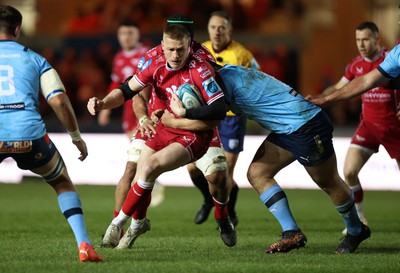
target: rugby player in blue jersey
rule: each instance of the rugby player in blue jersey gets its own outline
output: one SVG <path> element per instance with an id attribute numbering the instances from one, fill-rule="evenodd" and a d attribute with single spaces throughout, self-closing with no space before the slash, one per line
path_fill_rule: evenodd
<path id="1" fill-rule="evenodd" d="M 34 173 L 40 175 L 55 191 L 58 197 L 58 201 L 61 211 L 69 223 L 77 241 L 79 252 L 79 261 L 84 262 L 95 262 L 102 261 L 101 257 L 96 253 L 88 237 L 80 198 L 68 174 L 67 169 L 61 156 L 47 134 L 45 125 L 39 111 L 39 90 L 72 138 L 72 142 L 78 149 L 80 153 L 79 159 L 83 161 L 88 155 L 87 147 L 80 134 L 76 117 L 63 85 L 57 73 L 43 57 L 20 44 L 17 41 L 21 33 L 22 15 L 18 10 L 10 6 L 0 5 L 0 162 L 9 157 L 13 158 L 21 169 L 30 170 Z"/>
<path id="2" fill-rule="evenodd" d="M 283 232 L 280 240 L 266 248 L 266 253 L 287 252 L 293 249 L 306 246 L 307 238 L 295 221 L 290 209 L 286 195 L 275 179 L 275 175 L 282 169 L 296 160 L 302 164 L 315 183 L 327 193 L 336 209 L 342 217 L 348 230 L 347 234 L 335 251 L 337 254 L 354 252 L 362 241 L 370 237 L 371 230 L 359 220 L 354 203 L 354 198 L 350 189 L 339 176 L 332 138 L 333 127 L 326 114 L 318 107 L 308 101 L 291 87 L 276 79 L 262 72 L 240 66 L 227 65 L 223 67 L 213 64 L 220 78 L 219 84 L 223 88 L 226 105 L 235 113 L 244 116 L 255 121 L 264 128 L 271 132 L 259 148 L 248 170 L 248 178 L 252 186 L 257 192 L 261 200 L 280 223 Z M 171 104 L 171 110 L 182 118 L 175 118 L 167 112 L 162 117 L 164 125 L 176 128 L 180 126 L 191 124 L 199 128 L 198 122 L 194 120 L 190 123 L 186 120 L 191 119 L 203 120 L 203 125 L 207 126 L 206 120 L 213 120 L 206 106 L 188 110 L 184 109 L 179 99 L 175 96 Z"/>

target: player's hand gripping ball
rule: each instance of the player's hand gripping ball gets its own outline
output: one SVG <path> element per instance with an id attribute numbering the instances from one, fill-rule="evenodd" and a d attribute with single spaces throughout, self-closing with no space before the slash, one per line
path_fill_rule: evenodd
<path id="1" fill-rule="evenodd" d="M 182 84 L 178 89 L 176 93 L 177 97 L 181 100 L 183 105 L 186 109 L 190 109 L 199 107 L 205 104 L 204 103 L 204 102 L 200 92 L 194 85 L 188 84 Z"/>

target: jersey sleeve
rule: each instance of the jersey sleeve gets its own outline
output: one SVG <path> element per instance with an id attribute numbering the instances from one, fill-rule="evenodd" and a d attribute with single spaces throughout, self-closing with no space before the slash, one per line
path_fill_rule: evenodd
<path id="1" fill-rule="evenodd" d="M 156 69 L 156 58 L 154 57 L 149 59 L 144 64 L 141 69 L 137 71 L 137 72 L 133 77 L 136 81 L 137 83 L 143 87 L 145 87 L 153 83 L 153 76 L 154 72 Z"/>
<path id="2" fill-rule="evenodd" d="M 215 62 L 215 58 L 214 57 L 207 47 L 198 42 L 194 41 L 192 45 L 192 51 L 196 54 L 202 57 L 203 59 L 208 60 Z"/>
<path id="3" fill-rule="evenodd" d="M 385 77 L 390 78 L 394 78 L 400 75 L 400 44 L 398 44 L 392 49 L 386 57 L 385 59 L 377 68 Z"/>
<path id="4" fill-rule="evenodd" d="M 224 96 L 221 88 L 217 82 L 215 77 L 215 73 L 210 64 L 205 61 L 197 61 L 195 67 L 191 68 L 192 72 L 192 76 L 194 81 L 194 85 L 199 88 L 203 97 L 204 101 L 208 104 L 212 103 L 218 99 Z"/>
<path id="5" fill-rule="evenodd" d="M 348 82 L 354 79 L 355 77 L 355 76 L 352 72 L 350 68 L 351 68 L 351 63 L 348 63 L 345 69 L 345 72 L 342 78 L 342 79 L 345 78 Z"/>

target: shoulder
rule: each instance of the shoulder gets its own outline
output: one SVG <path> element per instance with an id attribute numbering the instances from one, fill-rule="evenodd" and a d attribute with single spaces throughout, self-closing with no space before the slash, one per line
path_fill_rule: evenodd
<path id="1" fill-rule="evenodd" d="M 359 55 L 355 57 L 349 61 L 348 66 L 348 67 L 352 66 L 356 64 L 363 63 L 365 62 L 364 58 L 361 56 Z"/>
<path id="2" fill-rule="evenodd" d="M 191 76 L 200 80 L 203 80 L 210 77 L 215 75 L 214 70 L 213 70 L 211 65 L 199 55 L 197 54 L 191 54 L 189 55 L 188 64 Z"/>
<path id="3" fill-rule="evenodd" d="M 152 48 L 145 53 L 144 57 L 145 59 L 149 59 L 154 57 L 158 55 L 163 53 L 162 48 L 162 46 L 160 45 L 157 46 Z"/>
<path id="4" fill-rule="evenodd" d="M 211 51 L 212 49 L 212 44 L 210 40 L 208 41 L 206 41 L 202 43 L 203 46 L 207 48 L 207 49 Z"/>
<path id="5" fill-rule="evenodd" d="M 193 53 L 200 55 L 203 59 L 214 61 L 216 60 L 212 54 L 209 49 L 202 44 L 198 42 L 194 41 L 193 42 L 191 46 Z"/>
<path id="6" fill-rule="evenodd" d="M 150 66 L 151 65 L 157 64 L 163 61 L 165 61 L 164 55 L 162 51 L 161 45 L 154 47 L 148 51 L 146 53 L 140 60 L 138 64 L 138 69 L 140 70 L 144 70 Z"/>
<path id="7" fill-rule="evenodd" d="M 240 54 L 246 55 L 250 55 L 253 56 L 252 54 L 245 46 L 238 42 L 234 40 L 233 39 L 230 45 L 227 49 L 229 49 L 236 52 Z"/>
<path id="8" fill-rule="evenodd" d="M 202 66 L 206 66 L 212 68 L 210 64 L 203 58 L 201 54 L 194 53 L 190 53 L 188 58 L 189 68 L 192 69 L 196 67 Z"/>

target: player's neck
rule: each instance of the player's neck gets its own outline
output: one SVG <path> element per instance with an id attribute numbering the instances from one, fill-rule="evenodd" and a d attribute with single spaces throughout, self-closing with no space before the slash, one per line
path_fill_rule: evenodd
<path id="1" fill-rule="evenodd" d="M 217 48 L 216 49 L 213 45 L 213 48 L 214 52 L 218 54 L 219 53 L 223 51 L 231 44 L 232 40 L 228 40 L 230 41 L 228 42 L 224 45 Z"/>

